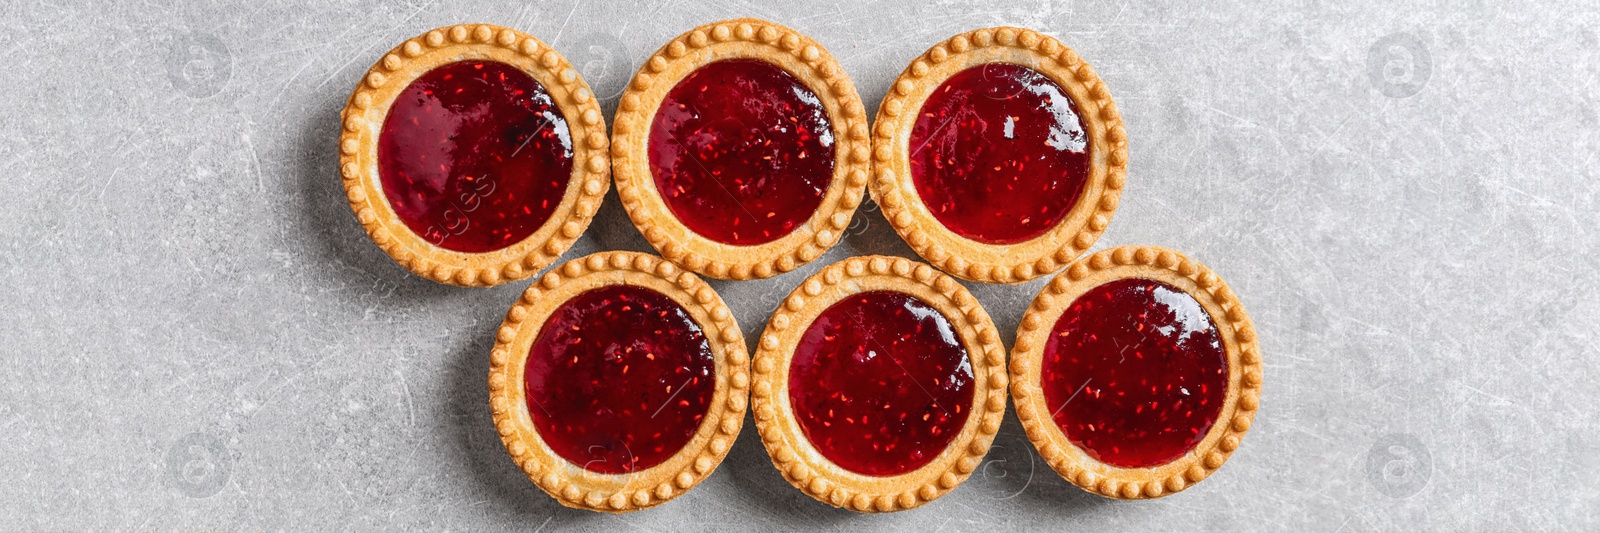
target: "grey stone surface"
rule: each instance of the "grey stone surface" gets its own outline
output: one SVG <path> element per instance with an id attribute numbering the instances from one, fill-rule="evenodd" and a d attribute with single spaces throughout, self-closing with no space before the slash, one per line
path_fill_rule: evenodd
<path id="1" fill-rule="evenodd" d="M 297 2 L 67 2 L 6 1 L 0 15 L 0 421 L 0 529 L 133 530 L 475 530 L 838 529 L 1389 530 L 1600 529 L 1600 312 L 1596 156 L 1600 154 L 1600 13 L 1591 2 L 1200 2 L 1181 8 L 1113 2 L 689 2 L 676 0 L 302 5 Z M 694 491 L 658 509 L 617 517 L 565 510 L 526 481 L 505 456 L 490 425 L 484 380 L 493 329 L 526 282 L 481 291 L 445 287 L 408 275 L 367 240 L 343 201 L 336 170 L 337 111 L 362 73 L 389 47 L 435 26 L 464 22 L 500 23 L 541 37 L 578 63 L 611 112 L 626 79 L 660 43 L 699 23 L 740 16 L 766 17 L 809 33 L 837 54 L 871 110 L 908 60 L 952 33 L 999 23 L 1029 26 L 1062 39 L 1095 65 L 1124 111 L 1131 145 L 1130 177 L 1120 210 L 1098 247 L 1140 242 L 1176 248 L 1206 263 L 1231 283 L 1257 320 L 1267 362 L 1262 412 L 1239 454 L 1201 486 L 1157 502 L 1113 503 L 1078 491 L 1043 466 L 1010 415 L 990 459 L 958 491 L 919 510 L 884 516 L 855 515 L 816 503 L 781 480 L 748 426 L 721 469 Z M 839 247 L 803 270 L 763 282 L 716 283 L 752 338 L 783 294 L 820 266 L 856 253 L 910 254 L 869 203 Z M 612 197 L 568 258 L 605 249 L 649 250 Z M 970 285 L 1004 331 L 1012 331 L 1040 282 L 1014 286 Z"/>

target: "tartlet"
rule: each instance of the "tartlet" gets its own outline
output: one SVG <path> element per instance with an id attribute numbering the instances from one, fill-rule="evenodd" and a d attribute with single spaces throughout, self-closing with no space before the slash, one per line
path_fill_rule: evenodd
<path id="1" fill-rule="evenodd" d="M 873 136 L 874 177 L 870 192 L 895 230 L 920 256 L 952 275 L 977 282 L 1018 283 L 1054 272 L 1091 247 L 1112 218 L 1125 182 L 1126 136 L 1121 117 L 1105 84 L 1076 52 L 1051 37 L 1026 29 L 1002 27 L 967 31 L 938 44 L 912 62 L 893 83 L 878 109 Z"/>
<path id="2" fill-rule="evenodd" d="M 975 470 L 991 445 L 1006 408 L 1005 350 L 986 311 L 957 281 L 927 265 L 902 258 L 867 256 L 848 259 L 826 267 L 797 287 L 771 317 L 755 356 L 752 401 L 758 431 L 774 465 L 790 483 L 822 503 L 863 512 L 888 512 L 916 508 L 953 490 Z"/>
<path id="3" fill-rule="evenodd" d="M 1259 407 L 1262 373 L 1260 349 L 1251 319 L 1228 285 L 1204 266 L 1176 252 L 1153 246 L 1126 246 L 1100 251 L 1073 264 L 1042 289 L 1021 321 L 1010 363 L 1012 395 L 1020 422 L 1046 462 L 1064 478 L 1087 491 L 1111 498 L 1138 499 L 1162 497 L 1191 487 L 1222 466 L 1240 444 Z"/>
<path id="4" fill-rule="evenodd" d="M 497 334 L 488 380 L 494 422 L 510 456 L 533 482 L 565 506 L 616 513 L 649 508 L 679 496 L 713 473 L 740 432 L 748 400 L 749 358 L 740 329 L 718 294 L 697 276 L 653 255 L 619 251 L 598 253 L 567 262 L 531 285 L 508 313 Z"/>
<path id="5" fill-rule="evenodd" d="M 349 205 L 372 240 L 395 261 L 420 277 L 460 286 L 489 286 L 528 277 L 553 262 L 587 228 L 609 185 L 610 167 L 605 123 L 593 93 L 566 58 L 538 40 L 513 29 L 484 24 L 445 26 L 408 40 L 385 54 L 364 76 L 341 113 L 340 170 Z"/>
<path id="6" fill-rule="evenodd" d="M 868 125 L 861 101 L 848 75 L 821 45 L 788 27 L 748 17 L 706 24 L 674 38 L 646 61 L 621 97 L 613 128 L 612 157 L 618 193 L 632 221 L 650 244 L 666 258 L 703 275 L 724 279 L 759 279 L 786 272 L 817 258 L 838 241 L 862 198 L 870 170 Z"/>

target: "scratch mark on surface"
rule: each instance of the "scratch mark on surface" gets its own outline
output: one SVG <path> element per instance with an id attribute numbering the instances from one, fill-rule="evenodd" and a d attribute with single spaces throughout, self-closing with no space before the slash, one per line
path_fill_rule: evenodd
<path id="1" fill-rule="evenodd" d="M 242 134 L 245 148 L 248 153 L 251 160 L 251 170 L 255 175 L 256 180 L 257 192 L 265 192 L 264 180 L 259 157 L 253 141 L 248 131 Z"/>
<path id="2" fill-rule="evenodd" d="M 1466 389 L 1499 402 L 1497 405 L 1513 405 L 1513 402 L 1506 399 L 1486 392 L 1482 390 L 1468 385 L 1462 384 L 1461 386 Z"/>
<path id="3" fill-rule="evenodd" d="M 268 116 L 272 116 L 276 108 L 277 103 L 303 72 L 313 64 L 317 62 L 318 57 L 314 57 L 304 62 L 300 68 L 283 84 L 278 92 L 265 109 Z"/>
<path id="4" fill-rule="evenodd" d="M 972 506 L 967 504 L 968 503 L 958 501 L 957 504 L 975 513 L 991 520 L 996 519 L 993 515 L 983 512 Z"/>
<path id="5" fill-rule="evenodd" d="M 369 51 L 375 47 L 385 45 L 390 40 L 388 36 L 393 34 L 412 20 L 426 9 L 439 1 L 431 0 L 419 7 L 398 23 L 392 26 L 387 30 L 378 33 L 385 37 L 381 39 L 375 39 L 373 43 L 363 48 L 359 54 L 352 54 L 349 60 L 334 70 L 310 91 L 314 93 L 319 90 L 358 59 L 368 56 Z"/>
<path id="6" fill-rule="evenodd" d="M 1360 325 L 1365 326 L 1378 334 L 1385 336 L 1393 335 L 1389 330 L 1361 320 L 1345 314 L 1345 319 Z"/>
<path id="7" fill-rule="evenodd" d="M 405 398 L 407 411 L 408 426 L 412 427 L 416 427 L 415 418 L 415 411 L 413 399 L 408 383 L 403 373 L 394 368 L 393 372 L 401 385 L 403 394 Z"/>
<path id="8" fill-rule="evenodd" d="M 672 0 L 665 0 L 643 18 L 647 20 L 655 20 L 658 13 L 668 5 L 672 3 Z M 626 22 L 617 29 L 618 37 L 626 34 L 626 30 L 630 26 L 632 21 L 631 20 Z"/>
<path id="9" fill-rule="evenodd" d="M 1208 104 L 1204 104 L 1203 108 L 1217 114 L 1237 121 L 1239 126 L 1254 128 L 1260 128 L 1260 125 L 1252 121 L 1227 112 L 1214 106 Z"/>
<path id="10" fill-rule="evenodd" d="M 525 22 L 534 4 L 530 3 L 524 5 L 518 12 L 518 14 L 514 20 L 514 25 L 509 26 L 513 28 L 525 28 Z"/>
<path id="11" fill-rule="evenodd" d="M 557 33 L 550 43 L 551 48 L 559 45 L 561 37 L 571 21 L 573 15 L 576 11 L 580 2 L 575 1 L 565 18 Z"/>

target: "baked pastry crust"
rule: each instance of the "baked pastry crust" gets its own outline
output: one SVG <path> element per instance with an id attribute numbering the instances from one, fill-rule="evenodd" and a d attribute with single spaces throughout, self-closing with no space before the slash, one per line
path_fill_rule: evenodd
<path id="1" fill-rule="evenodd" d="M 1023 318 L 1017 334 L 1010 365 L 1012 394 L 1019 420 L 1044 459 L 1061 476 L 1086 491 L 1117 499 L 1151 499 L 1178 492 L 1203 480 L 1222 465 L 1239 446 L 1259 407 L 1262 372 L 1258 341 L 1251 319 L 1230 288 L 1208 268 L 1174 251 L 1155 246 L 1125 246 L 1101 251 L 1076 262 L 1055 278 L 1040 292 Z M 1089 290 L 1112 280 L 1138 278 L 1161 281 L 1192 295 L 1211 316 L 1226 349 L 1229 370 L 1227 395 L 1214 425 L 1200 443 L 1180 458 L 1162 465 L 1145 468 L 1120 468 L 1099 462 L 1072 443 L 1054 421 L 1051 408 L 1046 405 L 1041 385 L 1041 364 L 1044 347 L 1055 323 L 1067 306 Z"/>
<path id="2" fill-rule="evenodd" d="M 1027 29 L 1000 27 L 967 31 L 934 46 L 908 66 L 896 80 L 878 108 L 873 135 L 875 177 L 870 184 L 871 194 L 892 226 L 919 255 L 946 272 L 968 280 L 993 283 L 1019 283 L 1056 271 L 1092 246 L 1108 224 L 1117 207 L 1126 174 L 1126 133 L 1118 110 L 1105 84 L 1078 54 L 1055 39 Z M 923 203 L 914 185 L 909 163 L 909 138 L 918 115 L 928 97 L 950 77 L 970 67 L 997 62 L 1020 64 L 1046 75 L 1068 92 L 1078 106 L 1091 147 L 1090 170 L 1080 200 L 1052 230 L 1022 243 L 1000 245 L 983 243 L 960 236 L 943 225 Z"/>
<path id="3" fill-rule="evenodd" d="M 653 54 L 639 70 L 622 96 L 613 126 L 612 159 L 619 196 L 632 221 L 653 247 L 668 259 L 700 274 L 716 278 L 737 280 L 765 278 L 791 270 L 814 260 L 838 241 L 861 201 L 870 171 L 868 124 L 860 98 L 847 73 L 821 45 L 791 28 L 758 19 L 748 18 L 709 23 L 680 35 Z M 763 60 L 788 72 L 816 94 L 827 111 L 836 141 L 834 174 L 818 208 L 806 222 L 782 238 L 752 246 L 726 244 L 703 237 L 683 224 L 668 208 L 657 189 L 649 164 L 648 145 L 653 119 L 666 94 L 690 73 L 711 62 L 735 58 Z"/>
<path id="4" fill-rule="evenodd" d="M 711 474 L 726 455 L 742 427 L 748 399 L 750 360 L 741 330 L 719 295 L 699 277 L 653 255 L 622 251 L 596 253 L 564 263 L 533 283 L 510 309 L 497 333 L 488 380 L 493 420 L 510 456 L 532 481 L 566 507 L 618 513 L 653 507 L 685 493 Z M 653 289 L 677 302 L 701 326 L 715 356 L 716 380 L 711 404 L 695 435 L 675 455 L 651 468 L 624 474 L 606 474 L 587 470 L 562 458 L 543 441 L 526 407 L 523 377 L 528 353 L 549 315 L 571 298 L 590 289 L 620 283 Z"/>
<path id="5" fill-rule="evenodd" d="M 887 512 L 916 508 L 953 490 L 975 470 L 989 449 L 1005 412 L 1007 380 L 1004 348 L 986 310 L 955 280 L 928 265 L 903 258 L 860 256 L 837 262 L 816 273 L 791 292 L 770 320 L 756 352 L 752 396 L 756 425 L 773 464 L 791 484 L 818 500 L 834 506 L 864 512 Z M 969 416 L 960 432 L 937 458 L 917 470 L 896 476 L 870 476 L 849 471 L 826 458 L 807 440 L 789 404 L 788 373 L 796 345 L 819 313 L 852 294 L 875 290 L 891 290 L 913 295 L 939 311 L 949 321 L 966 349 L 973 371 L 975 385 L 972 408 L 980 416 Z"/>
<path id="6" fill-rule="evenodd" d="M 492 286 L 530 276 L 555 261 L 587 228 L 608 189 L 610 169 L 606 128 L 597 100 L 576 69 L 564 57 L 539 40 L 515 30 L 486 24 L 441 27 L 409 40 L 389 51 L 366 73 L 341 112 L 340 170 L 349 205 L 373 242 L 398 263 L 417 275 L 442 283 L 461 286 Z M 471 59 L 498 61 L 521 69 L 543 86 L 566 118 L 573 139 L 574 163 L 565 194 L 547 222 L 522 241 L 493 252 L 469 253 L 445 249 L 424 240 L 398 218 L 383 191 L 378 168 L 378 139 L 392 103 L 414 80 L 438 66 Z"/>

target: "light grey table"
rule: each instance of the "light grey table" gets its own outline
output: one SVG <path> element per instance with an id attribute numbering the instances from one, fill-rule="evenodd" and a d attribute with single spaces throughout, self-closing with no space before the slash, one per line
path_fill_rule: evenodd
<path id="1" fill-rule="evenodd" d="M 1597 156 L 1600 148 L 1600 10 L 1586 0 L 1511 6 L 1485 0 L 1397 4 L 1311 0 L 1157 8 L 1119 2 L 771 3 L 689 1 L 302 5 L 272 0 L 206 4 L 163 2 L 6 2 L 0 13 L 0 459 L 0 529 L 234 530 L 895 529 L 1203 530 L 1600 529 L 1600 274 Z M 1080 492 L 1043 466 L 1010 415 L 994 450 L 974 477 L 949 496 L 912 512 L 869 517 L 822 506 L 791 487 L 773 470 L 749 423 L 724 465 L 697 489 L 659 509 L 616 517 L 566 510 L 525 480 L 504 454 L 488 419 L 485 374 L 493 328 L 527 282 L 482 291 L 446 287 L 408 275 L 366 239 L 343 200 L 336 173 L 337 111 L 360 76 L 387 48 L 437 25 L 492 22 L 535 34 L 570 57 L 605 100 L 608 117 L 627 78 L 658 45 L 696 24 L 741 16 L 766 17 L 812 35 L 838 56 L 873 110 L 897 72 L 930 45 L 963 30 L 1005 23 L 1030 27 L 1061 38 L 1095 65 L 1124 111 L 1131 147 L 1130 177 L 1119 212 L 1097 247 L 1153 243 L 1190 253 L 1229 281 L 1255 317 L 1264 348 L 1266 384 L 1262 412 L 1239 454 L 1199 487 L 1156 501 L 1119 504 Z M 805 269 L 766 281 L 716 284 L 752 339 L 783 294 L 822 265 L 858 253 L 911 254 L 869 203 L 841 244 Z M 606 249 L 649 250 L 612 196 L 568 258 Z M 1015 286 L 969 285 L 995 318 L 1007 340 L 1041 281 Z"/>

